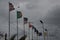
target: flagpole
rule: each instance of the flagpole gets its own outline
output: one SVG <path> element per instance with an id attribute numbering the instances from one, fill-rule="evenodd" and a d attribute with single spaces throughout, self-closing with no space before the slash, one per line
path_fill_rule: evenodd
<path id="1" fill-rule="evenodd" d="M 32 29 L 32 40 L 33 40 L 33 27 Z"/>
<path id="2" fill-rule="evenodd" d="M 48 29 L 47 31 L 47 40 L 48 40 Z"/>
<path id="3" fill-rule="evenodd" d="M 39 40 L 38 37 L 38 33 L 37 36 L 37 40 Z"/>
<path id="4" fill-rule="evenodd" d="M 30 26 L 29 28 L 29 40 L 30 40 Z M 29 23 L 29 22 L 28 21 L 28 23 Z"/>
<path id="5" fill-rule="evenodd" d="M 18 40 L 18 17 L 17 19 L 17 40 Z"/>
<path id="6" fill-rule="evenodd" d="M 44 24 L 42 24 L 43 31 L 43 35 L 44 39 L 45 40 L 44 31 Z"/>
<path id="7" fill-rule="evenodd" d="M 44 31 L 44 24 L 42 20 L 40 20 L 40 21 L 42 25 L 43 32 L 43 36 L 44 40 L 45 40 Z"/>
<path id="8" fill-rule="evenodd" d="M 45 30 L 47 34 L 46 33 L 47 38 L 46 39 L 48 40 L 48 30 L 46 28 Z"/>
<path id="9" fill-rule="evenodd" d="M 29 29 L 29 40 L 30 40 L 30 27 Z"/>
<path id="10" fill-rule="evenodd" d="M 25 34 L 25 24 L 23 22 L 24 30 L 24 36 Z"/>
<path id="11" fill-rule="evenodd" d="M 8 20 L 9 29 L 8 27 L 9 31 L 8 33 L 9 33 L 8 37 L 9 37 L 8 39 L 10 40 L 10 10 L 11 11 L 15 9 L 13 4 L 9 2 L 8 1 L 9 5 L 9 12 L 8 16 L 9 22 Z"/>
<path id="12" fill-rule="evenodd" d="M 24 32 L 24 36 L 25 34 L 25 24 L 27 23 L 28 19 L 25 17 L 23 17 L 23 22 Z"/>
<path id="13" fill-rule="evenodd" d="M 18 40 L 18 19 L 22 17 L 22 15 L 20 11 L 17 11 L 17 19 L 16 17 L 17 21 L 17 40 Z"/>
<path id="14" fill-rule="evenodd" d="M 10 9 L 9 11 L 9 19 L 8 24 L 9 22 L 9 29 L 8 27 L 9 31 L 9 40 L 10 40 Z"/>
<path id="15" fill-rule="evenodd" d="M 24 20 L 24 16 L 23 18 L 23 23 L 24 33 L 24 37 L 25 35 L 25 27 Z"/>

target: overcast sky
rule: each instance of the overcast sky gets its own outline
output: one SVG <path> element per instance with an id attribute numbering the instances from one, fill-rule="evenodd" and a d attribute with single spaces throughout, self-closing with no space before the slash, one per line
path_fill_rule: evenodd
<path id="1" fill-rule="evenodd" d="M 0 0 L 0 31 L 5 31 L 6 32 L 8 31 L 8 14 L 9 14 L 9 10 L 8 9 L 10 8 L 8 7 L 8 3 L 10 1 L 11 3 L 13 3 L 14 7 L 15 7 L 15 10 L 14 11 L 12 11 L 10 13 L 11 14 L 11 25 L 12 27 L 11 28 L 13 29 L 16 30 L 16 12 L 17 10 L 20 10 L 22 13 L 24 17 L 27 17 L 29 19 L 29 21 L 33 22 L 35 26 L 37 26 L 38 29 L 41 23 L 39 22 L 39 20 L 43 20 L 44 23 L 45 24 L 46 28 L 48 27 L 48 30 L 50 28 L 51 31 L 51 27 L 53 31 L 56 29 L 56 27 L 59 27 L 60 26 L 60 0 Z M 22 27 L 23 24 L 22 23 L 23 21 L 22 21 L 23 19 L 21 18 L 21 19 L 19 19 L 19 26 L 21 30 L 23 30 L 23 27 Z M 18 9 L 18 5 L 20 8 Z M 55 29 L 54 28 L 55 27 Z M 3 30 L 3 29 L 5 29 Z M 20 24 L 21 24 L 21 25 Z M 48 27 L 49 26 L 49 27 Z M 53 28 L 52 28 L 53 27 Z M 53 29 L 54 29 L 54 30 Z M 14 32 L 14 31 L 13 32 Z"/>

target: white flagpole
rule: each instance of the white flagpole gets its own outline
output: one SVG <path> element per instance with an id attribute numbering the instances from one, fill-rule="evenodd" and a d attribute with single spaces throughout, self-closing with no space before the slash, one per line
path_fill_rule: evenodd
<path id="1" fill-rule="evenodd" d="M 17 17 L 17 40 L 18 40 L 18 17 Z M 18 16 L 18 15 L 17 15 Z"/>
<path id="2" fill-rule="evenodd" d="M 24 17 L 23 18 L 23 23 L 24 33 L 24 37 L 25 35 L 25 28 Z"/>
<path id="3" fill-rule="evenodd" d="M 43 31 L 43 35 L 44 39 L 45 40 L 44 31 L 44 24 L 42 24 Z"/>
<path id="4" fill-rule="evenodd" d="M 29 28 L 29 40 L 30 40 L 30 26 Z M 31 22 L 28 22 L 28 25 L 31 25 L 29 23 Z"/>
<path id="5" fill-rule="evenodd" d="M 42 20 L 40 20 L 40 21 L 42 25 L 43 32 L 43 36 L 44 40 L 45 40 L 44 33 L 44 24 Z"/>
<path id="6" fill-rule="evenodd" d="M 32 29 L 32 40 L 33 40 L 33 27 Z"/>
<path id="7" fill-rule="evenodd" d="M 10 11 L 9 13 L 9 40 L 10 40 Z"/>
<path id="8" fill-rule="evenodd" d="M 9 9 L 9 13 L 8 16 L 9 14 L 9 19 L 8 24 L 9 22 L 9 29 L 8 27 L 9 31 L 8 34 L 9 32 L 9 40 L 10 40 L 10 11 Z"/>
<path id="9" fill-rule="evenodd" d="M 9 22 L 8 20 L 9 29 L 8 27 L 9 31 L 8 34 L 9 32 L 8 38 L 9 36 L 9 40 L 10 40 L 10 11 L 14 10 L 13 4 L 11 2 L 11 5 L 9 1 L 8 4 L 9 2 L 9 12 L 8 16 Z M 13 9 L 12 10 L 12 8 L 13 8 Z"/>
<path id="10" fill-rule="evenodd" d="M 48 29 L 47 31 L 47 40 L 48 40 Z"/>
<path id="11" fill-rule="evenodd" d="M 38 34 L 35 36 L 37 36 L 37 40 L 38 40 Z"/>

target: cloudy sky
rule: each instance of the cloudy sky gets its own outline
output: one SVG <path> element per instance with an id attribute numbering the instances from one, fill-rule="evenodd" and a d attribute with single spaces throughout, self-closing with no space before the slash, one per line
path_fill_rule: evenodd
<path id="1" fill-rule="evenodd" d="M 2 31 L 7 32 L 8 30 L 8 16 L 9 12 L 8 8 L 9 10 L 8 2 L 14 3 L 13 4 L 15 8 L 15 10 L 10 12 L 11 16 L 11 30 L 13 34 L 15 32 L 16 34 L 16 11 L 19 10 L 23 13 L 23 16 L 28 18 L 29 20 L 29 21 L 33 22 L 33 23 L 36 27 L 36 28 L 40 30 L 41 22 L 40 24 L 39 20 L 43 20 L 45 28 L 46 28 L 50 31 L 55 33 L 57 30 L 58 34 L 57 32 L 58 35 L 56 36 L 58 40 L 59 38 L 59 34 L 60 34 L 58 29 L 60 28 L 59 25 L 60 27 L 60 0 L 0 0 L 0 31 Z M 23 21 L 22 17 L 20 20 L 19 18 L 19 29 L 23 31 L 23 23 L 22 19 Z M 18 8 L 19 5 L 20 8 Z M 21 25 L 20 26 L 20 24 L 21 24 Z"/>

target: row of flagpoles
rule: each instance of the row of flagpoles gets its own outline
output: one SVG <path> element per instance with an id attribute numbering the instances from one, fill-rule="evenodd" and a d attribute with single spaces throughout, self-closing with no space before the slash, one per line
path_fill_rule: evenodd
<path id="1" fill-rule="evenodd" d="M 25 25 L 27 23 L 29 24 L 29 28 L 32 28 L 32 40 L 33 40 L 33 30 L 34 30 L 34 32 L 36 32 L 37 36 L 42 36 L 42 32 L 40 32 L 35 28 L 34 25 L 31 24 L 31 22 L 28 22 L 28 18 L 27 17 L 23 17 L 23 21 L 24 23 L 23 23 L 23 26 L 24 26 L 24 35 L 25 35 Z M 9 2 L 9 40 L 10 40 L 10 13 L 12 10 L 15 10 L 14 5 L 12 3 Z M 22 15 L 22 12 L 21 11 L 17 11 L 17 40 L 18 40 L 18 20 L 19 18 L 22 18 L 23 15 Z M 47 32 L 47 29 L 44 28 L 44 24 L 42 20 L 39 21 L 41 22 L 42 25 L 42 28 L 43 28 L 43 38 L 44 38 L 44 40 L 45 40 L 45 37 L 47 34 L 46 32 Z M 30 37 L 29 37 L 29 40 L 30 40 Z M 46 32 L 44 32 L 45 30 Z M 30 29 L 29 30 L 30 31 Z M 49 39 L 47 38 L 47 39 Z M 48 37 L 48 36 L 47 36 Z"/>

